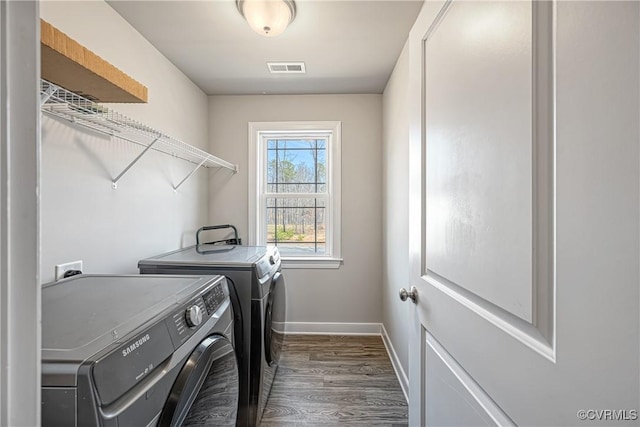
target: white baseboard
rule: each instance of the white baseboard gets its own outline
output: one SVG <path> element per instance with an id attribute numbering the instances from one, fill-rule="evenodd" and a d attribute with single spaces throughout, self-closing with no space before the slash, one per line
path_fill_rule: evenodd
<path id="1" fill-rule="evenodd" d="M 286 322 L 285 327 L 285 334 L 325 335 L 381 335 L 381 324 L 377 323 L 343 323 L 321 322 Z"/>
<path id="2" fill-rule="evenodd" d="M 390 358 L 393 367 L 403 392 L 406 400 L 409 401 L 408 392 L 408 377 L 404 371 L 391 341 L 388 336 L 386 329 L 382 323 L 381 325 L 381 334 L 383 342 L 384 343 Z"/>

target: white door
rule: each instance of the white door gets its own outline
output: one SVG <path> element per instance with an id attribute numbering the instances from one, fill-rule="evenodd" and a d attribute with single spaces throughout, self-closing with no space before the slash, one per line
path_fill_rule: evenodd
<path id="1" fill-rule="evenodd" d="M 465 426 L 488 425 L 638 425 L 640 366 L 639 290 L 640 238 L 639 192 L 640 2 L 427 1 L 410 36 L 411 100 L 411 284 L 417 288 L 417 304 L 406 304 L 415 313 L 410 360 L 410 424 Z"/>

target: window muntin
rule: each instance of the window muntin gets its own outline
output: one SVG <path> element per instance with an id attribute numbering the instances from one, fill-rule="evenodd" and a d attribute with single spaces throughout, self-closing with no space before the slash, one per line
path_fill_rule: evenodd
<path id="1" fill-rule="evenodd" d="M 284 257 L 289 253 L 311 255 L 326 255 L 326 202 L 321 198 L 287 198 L 267 197 L 266 228 L 267 232 L 266 241 L 267 245 L 277 245 Z"/>
<path id="2" fill-rule="evenodd" d="M 267 176 L 266 181 L 267 187 L 266 191 L 270 193 L 327 193 L 327 179 L 326 175 L 327 165 L 327 159 L 326 150 L 328 137 L 308 139 L 289 139 L 281 137 L 280 139 L 266 138 L 267 154 Z"/>
<path id="3" fill-rule="evenodd" d="M 249 169 L 249 244 L 262 245 L 277 245 L 285 261 L 285 266 L 293 268 L 338 268 L 340 264 L 340 174 L 340 142 L 341 122 L 251 122 L 249 126 L 250 149 L 249 154 L 250 165 L 256 165 Z"/>
<path id="4" fill-rule="evenodd" d="M 328 163 L 327 149 L 330 143 L 330 134 L 319 134 L 308 136 L 283 133 L 278 135 L 263 135 L 262 140 L 263 150 L 266 150 L 266 176 L 264 180 L 265 187 L 262 193 L 266 235 L 265 244 L 277 246 L 283 256 L 327 256 L 327 206 L 329 202 L 327 171 Z"/>

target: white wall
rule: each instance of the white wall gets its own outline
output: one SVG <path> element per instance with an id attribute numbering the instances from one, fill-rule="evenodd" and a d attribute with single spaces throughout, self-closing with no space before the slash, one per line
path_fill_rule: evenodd
<path id="1" fill-rule="evenodd" d="M 240 173 L 231 179 L 221 172 L 211 174 L 209 216 L 209 223 L 230 223 L 237 226 L 242 237 L 247 239 L 248 215 L 248 187 L 247 174 L 248 152 L 248 121 L 265 121 L 336 120 L 342 121 L 342 249 L 344 263 L 339 269 L 323 270 L 286 269 L 288 322 L 303 322 L 381 323 L 381 310 L 382 235 L 381 172 L 382 99 L 380 95 L 266 95 L 262 96 L 214 96 L 209 98 L 210 151 L 240 166 Z"/>
<path id="2" fill-rule="evenodd" d="M 177 184 L 193 168 L 190 163 L 151 151 L 122 178 L 116 191 L 111 188 L 111 181 L 142 150 L 139 146 L 75 128 L 67 123 L 43 115 L 42 124 L 42 188 L 41 192 L 42 234 L 42 283 L 52 281 L 55 264 L 77 260 L 84 260 L 84 272 L 137 273 L 137 260 L 193 243 L 195 231 L 207 220 L 207 172 L 199 171 L 174 194 L 172 184 Z M 105 2 L 54 2 L 41 3 L 41 17 L 149 88 L 149 104 L 114 105 L 116 110 L 172 136 L 204 149 L 208 146 L 207 109 L 207 96 L 138 33 Z"/>
<path id="3" fill-rule="evenodd" d="M 401 287 L 409 288 L 408 220 L 409 156 L 409 124 L 408 103 L 409 61 L 408 44 L 406 44 L 397 62 L 383 95 L 383 237 L 382 302 L 383 324 L 396 353 L 404 375 L 404 382 L 408 371 L 408 335 L 411 310 L 408 303 L 402 303 L 397 294 Z"/>

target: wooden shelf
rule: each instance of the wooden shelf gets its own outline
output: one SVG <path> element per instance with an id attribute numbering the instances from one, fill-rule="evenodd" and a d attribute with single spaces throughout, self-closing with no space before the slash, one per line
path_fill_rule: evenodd
<path id="1" fill-rule="evenodd" d="M 41 20 L 41 77 L 48 81 L 91 100 L 103 103 L 146 103 L 148 99 L 147 88 L 120 70 L 45 21 Z"/>

